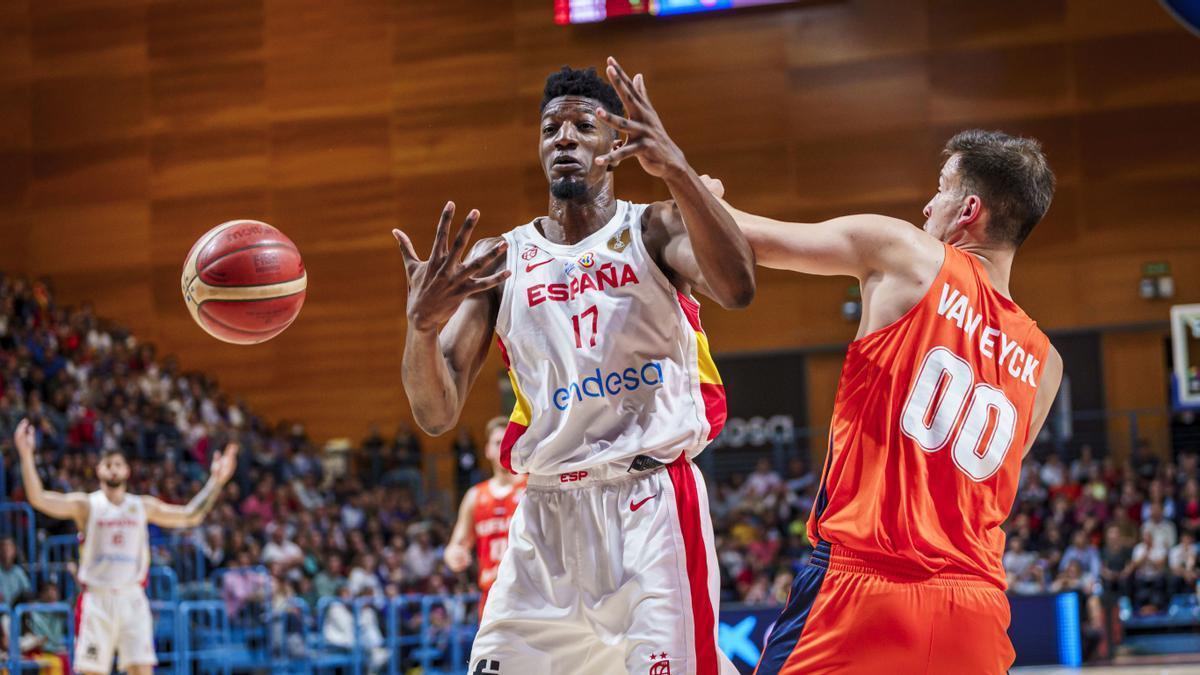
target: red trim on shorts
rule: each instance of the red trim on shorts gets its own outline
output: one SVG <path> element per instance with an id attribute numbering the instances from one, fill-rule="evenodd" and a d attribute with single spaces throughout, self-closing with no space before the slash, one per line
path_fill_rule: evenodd
<path id="1" fill-rule="evenodd" d="M 77 596 L 75 604 L 74 623 L 74 641 L 77 645 L 79 638 L 79 633 L 82 621 L 83 605 L 84 596 L 86 595 L 86 588 L 81 588 Z"/>
<path id="2" fill-rule="evenodd" d="M 708 586 L 707 547 L 704 538 L 698 491 L 691 464 L 684 455 L 668 465 L 668 472 L 674 488 L 678 517 L 684 544 L 686 568 L 690 590 L 695 641 L 696 675 L 718 675 L 718 664 L 714 610 Z"/>

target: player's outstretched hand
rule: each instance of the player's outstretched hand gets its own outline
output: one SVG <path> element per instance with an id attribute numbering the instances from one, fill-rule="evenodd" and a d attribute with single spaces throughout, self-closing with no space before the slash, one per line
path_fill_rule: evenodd
<path id="1" fill-rule="evenodd" d="M 467 216 L 452 244 L 448 243 L 450 226 L 455 210 L 454 202 L 447 202 L 438 224 L 432 250 L 428 259 L 423 261 L 419 258 L 409 237 L 398 229 L 393 231 L 403 257 L 408 284 L 407 312 L 409 321 L 419 330 L 434 330 L 446 323 L 465 299 L 471 295 L 496 287 L 510 275 L 505 269 L 483 277 L 477 275 L 492 269 L 494 265 L 506 251 L 507 245 L 502 242 L 490 250 L 464 264 L 462 259 L 472 232 L 480 216 L 478 210 L 472 210 Z"/>
<path id="2" fill-rule="evenodd" d="M 34 426 L 28 418 L 23 418 L 18 424 L 14 434 L 14 443 L 18 452 L 22 456 L 32 456 L 36 448 L 36 431 Z"/>
<path id="3" fill-rule="evenodd" d="M 228 483 L 235 473 L 239 448 L 238 444 L 232 442 L 227 444 L 223 452 L 219 451 L 215 453 L 211 464 L 210 471 L 211 476 L 217 480 L 221 485 Z"/>
<path id="4" fill-rule="evenodd" d="M 647 94 L 643 76 L 639 73 L 631 79 L 614 58 L 608 57 L 606 73 L 624 105 L 627 118 L 602 109 L 597 114 L 601 122 L 627 136 L 626 142 L 616 150 L 595 159 L 597 164 L 614 165 L 631 156 L 636 156 L 646 173 L 662 178 L 671 172 L 684 169 L 687 165 L 682 151 L 669 137 Z"/>

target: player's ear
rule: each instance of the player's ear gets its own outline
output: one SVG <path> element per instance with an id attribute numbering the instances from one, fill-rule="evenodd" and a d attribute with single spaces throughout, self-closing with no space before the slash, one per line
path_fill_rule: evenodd
<path id="1" fill-rule="evenodd" d="M 614 130 L 615 139 L 610 152 L 617 150 L 625 144 L 626 140 L 619 133 Z M 611 163 L 606 167 L 606 171 L 610 172 L 614 171 L 619 162 L 617 163 Z"/>
<path id="2" fill-rule="evenodd" d="M 970 194 L 963 200 L 957 222 L 961 228 L 969 228 L 980 222 L 980 218 L 982 214 L 982 200 L 976 195 Z"/>

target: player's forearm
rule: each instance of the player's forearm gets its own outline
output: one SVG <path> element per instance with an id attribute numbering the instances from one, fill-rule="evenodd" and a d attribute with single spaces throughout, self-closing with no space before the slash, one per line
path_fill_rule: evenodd
<path id="1" fill-rule="evenodd" d="M 417 329 L 409 322 L 402 363 L 402 379 L 416 423 L 425 432 L 435 436 L 444 433 L 453 427 L 457 420 L 460 408 L 457 387 L 439 343 L 437 331 Z"/>
<path id="2" fill-rule="evenodd" d="M 43 497 L 45 493 L 43 484 L 37 472 L 35 460 L 32 455 L 21 454 L 20 459 L 22 480 L 26 498 L 30 505 L 40 510 L 42 506 Z"/>
<path id="3" fill-rule="evenodd" d="M 214 508 L 218 500 L 223 484 L 215 478 L 210 478 L 200 492 L 195 495 L 185 508 L 183 527 L 194 527 L 200 525 L 209 512 Z"/>
<path id="4" fill-rule="evenodd" d="M 689 165 L 670 173 L 664 178 L 687 229 L 689 239 L 698 267 L 714 299 L 725 308 L 739 308 L 747 306 L 755 296 L 754 252 L 732 216 L 708 190 Z"/>

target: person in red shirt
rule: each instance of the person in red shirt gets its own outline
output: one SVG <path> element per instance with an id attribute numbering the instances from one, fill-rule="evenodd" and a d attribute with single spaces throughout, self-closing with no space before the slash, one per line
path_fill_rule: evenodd
<path id="1" fill-rule="evenodd" d="M 481 615 L 507 544 L 509 524 L 525 488 L 525 479 L 504 469 L 500 462 L 500 450 L 508 422 L 507 418 L 497 417 L 489 421 L 486 430 L 487 442 L 484 452 L 492 467 L 492 477 L 468 489 L 463 498 L 454 529 L 444 554 L 445 563 L 455 574 L 464 570 L 471 564 L 471 546 L 475 548 L 479 563 L 478 584 L 481 594 L 479 609 Z"/>
<path id="2" fill-rule="evenodd" d="M 847 216 L 816 224 L 784 223 L 730 209 L 750 242 L 760 265 L 811 274 L 855 276 L 861 287 L 862 314 L 857 337 L 849 346 L 838 389 L 822 481 L 807 529 L 816 547 L 807 566 L 797 574 L 786 608 L 776 623 L 756 672 L 760 675 L 1004 674 L 1015 658 L 1006 630 L 1010 621 L 1003 564 L 1005 537 L 1001 528 L 1015 501 L 1022 458 L 1032 445 L 1048 413 L 1061 380 L 1063 362 L 1043 332 L 1012 298 L 1010 280 L 1016 250 L 1050 207 L 1055 179 L 1037 141 L 974 129 L 957 134 L 947 143 L 937 193 L 924 208 L 924 227 L 878 215 Z"/>

